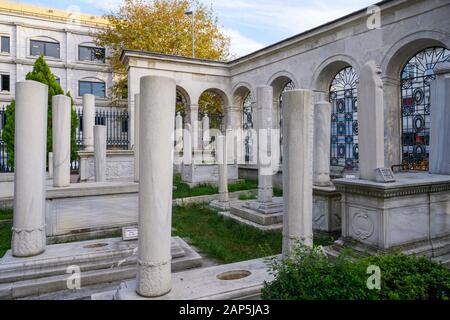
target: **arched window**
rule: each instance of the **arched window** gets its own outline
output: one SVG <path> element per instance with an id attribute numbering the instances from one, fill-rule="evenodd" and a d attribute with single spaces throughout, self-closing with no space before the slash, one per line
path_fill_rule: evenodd
<path id="1" fill-rule="evenodd" d="M 251 130 L 254 126 L 253 121 L 253 111 L 252 104 L 254 100 L 250 91 L 243 101 L 243 123 L 244 134 L 245 158 L 245 162 L 250 162 L 251 148 L 253 142 L 252 139 Z"/>
<path id="2" fill-rule="evenodd" d="M 347 67 L 338 72 L 338 73 L 332 81 L 330 87 L 330 101 L 332 106 L 331 121 L 331 166 L 341 166 L 351 170 L 357 169 L 358 165 L 358 131 L 357 108 L 357 91 L 358 77 L 353 67 Z"/>
<path id="3" fill-rule="evenodd" d="M 290 91 L 295 89 L 295 85 L 293 81 L 289 81 L 283 88 L 281 91 L 279 98 L 279 103 L 280 121 L 279 126 L 280 124 L 280 163 L 282 163 L 283 155 L 283 149 L 282 144 L 283 138 L 282 129 L 283 125 L 282 110 L 282 97 L 284 92 Z"/>
<path id="4" fill-rule="evenodd" d="M 430 139 L 430 82 L 436 78 L 433 69 L 438 62 L 450 61 L 450 51 L 446 49 L 438 47 L 433 47 L 424 50 L 418 53 L 407 62 L 401 73 L 401 103 L 402 125 L 402 164 L 404 170 L 428 170 L 429 165 Z"/>

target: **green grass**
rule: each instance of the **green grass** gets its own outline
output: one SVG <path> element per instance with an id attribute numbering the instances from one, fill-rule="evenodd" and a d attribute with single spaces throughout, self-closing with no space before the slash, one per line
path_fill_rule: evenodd
<path id="1" fill-rule="evenodd" d="M 173 235 L 189 238 L 193 245 L 210 257 L 225 263 L 230 263 L 274 255 L 281 253 L 282 245 L 282 237 L 281 232 L 271 232 L 265 233 L 257 229 L 239 224 L 233 220 L 225 219 L 204 205 L 196 204 L 186 206 L 173 208 L 173 221 L 172 225 L 174 229 Z M 315 245 L 330 245 L 335 240 L 329 236 L 317 235 L 314 239 Z"/>
<path id="2" fill-rule="evenodd" d="M 13 212 L 12 209 L 0 209 L 0 221 L 5 220 L 12 220 L 13 216 Z"/>
<path id="3" fill-rule="evenodd" d="M 238 196 L 239 200 L 245 201 L 246 200 L 253 200 L 257 199 L 257 196 L 255 195 L 242 194 Z"/>
<path id="4" fill-rule="evenodd" d="M 199 185 L 192 188 L 187 184 L 183 182 L 180 175 L 175 175 L 173 182 L 175 188 L 173 192 L 173 197 L 174 199 L 206 195 L 218 194 L 218 187 L 213 185 L 205 184 Z M 248 190 L 257 188 L 257 182 L 250 180 L 243 180 L 232 184 L 228 185 L 229 192 Z"/>
<path id="5" fill-rule="evenodd" d="M 3 257 L 7 250 L 9 250 L 11 246 L 11 238 L 12 234 L 11 231 L 12 225 L 11 221 L 6 223 L 0 223 L 0 257 Z"/>

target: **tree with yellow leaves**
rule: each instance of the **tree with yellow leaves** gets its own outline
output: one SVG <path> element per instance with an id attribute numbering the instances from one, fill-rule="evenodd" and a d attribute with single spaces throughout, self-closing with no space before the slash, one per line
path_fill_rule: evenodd
<path id="1" fill-rule="evenodd" d="M 117 101 L 126 95 L 126 72 L 120 60 L 122 49 L 129 49 L 147 51 L 165 54 L 188 56 L 192 56 L 192 18 L 184 13 L 194 7 L 195 33 L 195 57 L 214 60 L 225 60 L 229 58 L 229 38 L 220 31 L 217 18 L 213 17 L 213 9 L 202 4 L 197 0 L 155 0 L 150 2 L 142 0 L 125 0 L 117 11 L 106 16 L 109 22 L 109 26 L 95 34 L 98 44 L 110 48 L 109 60 L 115 74 L 115 84 L 111 92 L 113 100 Z"/>

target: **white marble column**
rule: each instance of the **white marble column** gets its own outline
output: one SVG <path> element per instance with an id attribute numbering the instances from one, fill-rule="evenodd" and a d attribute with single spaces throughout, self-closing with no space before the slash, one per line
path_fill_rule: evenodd
<path id="1" fill-rule="evenodd" d="M 129 150 L 133 150 L 135 145 L 135 103 L 128 105 L 128 148 Z"/>
<path id="2" fill-rule="evenodd" d="M 271 133 L 273 125 L 272 112 L 273 90 L 272 86 L 256 87 L 257 116 L 258 128 L 258 202 L 263 203 L 267 203 L 272 202 L 273 192 L 272 176 L 273 174 L 271 150 Z"/>
<path id="3" fill-rule="evenodd" d="M 189 116 L 191 128 L 191 132 L 192 146 L 193 150 L 199 150 L 199 139 L 200 139 L 199 132 L 200 130 L 199 125 L 198 114 L 199 108 L 198 104 L 191 104 L 189 110 Z"/>
<path id="4" fill-rule="evenodd" d="M 175 135 L 176 147 L 177 151 L 181 151 L 183 143 L 183 118 L 180 112 L 178 112 L 175 119 Z"/>
<path id="5" fill-rule="evenodd" d="M 331 104 L 327 101 L 324 100 L 318 101 L 314 104 L 314 173 L 313 179 L 314 185 L 321 186 L 328 186 L 331 184 L 330 177 L 330 158 L 331 136 Z"/>
<path id="6" fill-rule="evenodd" d="M 93 151 L 94 149 L 93 132 L 93 128 L 95 124 L 95 96 L 92 94 L 84 94 L 83 97 L 83 142 L 85 151 Z"/>
<path id="7" fill-rule="evenodd" d="M 48 165 L 53 165 L 53 187 L 66 187 L 70 185 L 70 167 L 71 145 L 71 98 L 65 95 L 57 95 L 52 97 L 52 120 L 53 154 L 53 163 Z"/>
<path id="8" fill-rule="evenodd" d="M 217 137 L 217 158 L 219 169 L 219 201 L 226 204 L 229 200 L 228 187 L 228 168 L 227 153 L 227 149 L 226 136 L 221 135 Z"/>
<path id="9" fill-rule="evenodd" d="M 375 169 L 385 167 L 384 148 L 384 116 L 383 93 L 383 84 L 380 77 L 381 71 L 374 61 L 369 61 L 362 67 L 358 87 L 358 116 L 359 138 L 359 163 L 360 179 L 375 181 Z"/>
<path id="10" fill-rule="evenodd" d="M 313 93 L 309 90 L 293 90 L 283 93 L 283 130 L 284 134 L 283 147 L 284 151 L 283 168 L 283 187 L 284 205 L 283 228 L 283 256 L 286 257 L 290 254 L 293 246 L 298 242 L 303 245 L 312 246 L 313 242 L 312 216 L 313 204 L 313 144 L 314 126 Z"/>
<path id="11" fill-rule="evenodd" d="M 140 179 L 139 202 L 139 223 L 138 270 L 136 291 L 139 295 L 147 297 L 154 297 L 163 295 L 171 291 L 171 222 L 173 175 L 172 157 L 173 153 L 173 136 L 176 99 L 176 87 L 175 80 L 171 78 L 154 76 L 146 76 L 141 78 L 140 87 L 141 102 L 140 119 Z"/>
<path id="12" fill-rule="evenodd" d="M 46 240 L 45 227 L 45 193 L 46 159 L 48 87 L 38 82 L 28 80 L 16 82 L 15 127 L 15 165 L 14 188 L 14 212 L 12 234 L 12 254 L 17 257 L 25 257 L 37 255 L 45 251 Z"/>
<path id="13" fill-rule="evenodd" d="M 202 129 L 203 135 L 202 133 L 203 149 L 205 150 L 209 147 L 210 137 L 210 120 L 207 113 L 205 113 L 202 119 Z"/>
<path id="14" fill-rule="evenodd" d="M 48 177 L 49 179 L 53 179 L 53 152 L 49 152 L 48 155 Z"/>
<path id="15" fill-rule="evenodd" d="M 192 151 L 191 124 L 187 123 L 184 130 L 183 137 L 183 164 L 186 165 L 191 165 L 192 163 Z"/>
<path id="16" fill-rule="evenodd" d="M 436 78 L 431 84 L 431 95 L 430 99 L 431 109 L 430 153 L 429 168 L 429 172 L 435 174 L 441 174 L 450 175 L 450 97 L 450 62 L 437 64 L 434 70 Z"/>
<path id="17" fill-rule="evenodd" d="M 95 173 L 95 182 L 106 182 L 106 126 L 102 125 L 95 125 L 94 128 L 94 151 Z"/>
<path id="18" fill-rule="evenodd" d="M 134 135 L 135 139 L 134 148 L 134 180 L 135 182 L 139 182 L 139 129 L 140 107 L 140 94 L 135 94 L 134 105 L 135 114 Z"/>

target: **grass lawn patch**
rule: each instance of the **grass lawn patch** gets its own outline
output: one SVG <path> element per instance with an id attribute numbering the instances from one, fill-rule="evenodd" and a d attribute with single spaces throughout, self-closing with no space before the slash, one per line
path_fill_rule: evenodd
<path id="1" fill-rule="evenodd" d="M 173 192 L 173 197 L 174 199 L 190 197 L 217 194 L 218 192 L 218 188 L 219 187 L 207 184 L 202 184 L 191 188 L 187 183 L 183 182 L 180 175 L 175 175 L 173 182 L 175 188 Z M 257 188 L 257 182 L 252 180 L 243 180 L 232 184 L 228 185 L 229 192 L 248 190 Z"/>
<path id="2" fill-rule="evenodd" d="M 271 232 L 265 233 L 257 229 L 248 226 L 242 225 L 232 220 L 222 218 L 216 211 L 210 209 L 204 205 L 196 204 L 174 207 L 173 212 L 173 221 L 172 225 L 175 230 L 173 236 L 188 237 L 192 242 L 192 244 L 201 250 L 210 257 L 225 263 L 231 263 L 274 255 L 281 253 L 282 245 L 282 237 L 281 232 Z M 331 244 L 334 239 L 329 236 L 318 235 L 314 240 L 316 245 L 326 245 Z"/>
<path id="3" fill-rule="evenodd" d="M 13 218 L 13 210 L 11 209 L 1 209 L 0 212 L 0 221 L 5 220 L 12 220 Z"/>
<path id="4" fill-rule="evenodd" d="M 12 222 L 9 222 L 5 223 L 1 223 L 0 226 L 0 257 L 4 257 L 3 256 L 6 252 L 8 250 L 11 248 L 11 238 L 12 234 L 11 230 L 12 226 Z"/>

